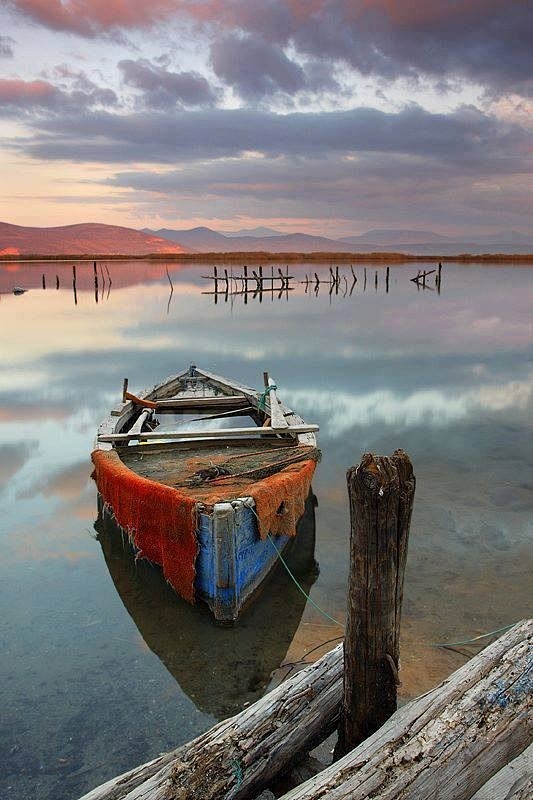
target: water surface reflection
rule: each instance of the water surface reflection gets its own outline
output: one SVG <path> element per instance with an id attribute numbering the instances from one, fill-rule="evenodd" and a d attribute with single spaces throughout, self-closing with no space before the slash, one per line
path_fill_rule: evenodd
<path id="1" fill-rule="evenodd" d="M 2 653 L 1 797 L 61 800 L 78 796 L 95 784 L 193 736 L 261 691 L 272 669 L 337 635 L 339 630 L 293 590 L 282 572 L 262 599 L 266 613 L 250 608 L 246 632 L 213 633 L 202 613 L 178 609 L 156 573 L 122 556 L 120 540 L 111 539 L 104 556 L 93 530 L 96 491 L 90 477 L 90 453 L 97 424 L 118 401 L 125 375 L 134 393 L 194 362 L 214 372 L 258 387 L 264 368 L 274 376 L 282 397 L 320 427 L 321 461 L 313 481 L 318 500 L 315 553 L 321 575 L 307 583 L 313 601 L 341 622 L 344 615 L 348 543 L 345 471 L 367 450 L 388 454 L 401 446 L 410 453 L 418 478 L 406 577 L 402 656 L 404 696 L 414 695 L 439 681 L 464 660 L 460 655 L 430 647 L 436 641 L 460 639 L 505 625 L 530 613 L 533 497 L 531 435 L 533 370 L 530 267 L 444 264 L 441 293 L 415 289 L 412 265 L 390 267 L 388 294 L 385 267 L 369 267 L 364 291 L 364 264 L 353 264 L 358 280 L 352 293 L 304 290 L 308 265 L 290 265 L 296 280 L 288 298 L 213 303 L 202 277 L 212 266 L 167 264 L 174 289 L 170 306 L 167 265 L 134 262 L 108 265 L 112 282 L 95 302 L 93 265 L 77 263 L 77 306 L 73 300 L 71 263 L 0 266 L 0 496 L 2 504 L 0 581 Z M 19 297 L 11 293 L 16 284 L 30 289 Z M 323 265 L 316 272 L 327 281 L 330 267 Z"/>

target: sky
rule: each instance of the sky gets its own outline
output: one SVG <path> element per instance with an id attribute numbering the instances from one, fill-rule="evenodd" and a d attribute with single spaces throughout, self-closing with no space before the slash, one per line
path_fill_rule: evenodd
<path id="1" fill-rule="evenodd" d="M 417 229 L 465 237 L 511 230 L 530 232 L 532 219 L 533 63 L 531 55 L 533 4 L 521 0 L 257 0 L 2 0 L 0 7 L 0 220 L 20 225 L 49 226 L 91 221 L 140 228 L 189 228 L 202 224 L 223 232 L 259 226 L 333 236 L 350 236 L 376 228 Z"/>

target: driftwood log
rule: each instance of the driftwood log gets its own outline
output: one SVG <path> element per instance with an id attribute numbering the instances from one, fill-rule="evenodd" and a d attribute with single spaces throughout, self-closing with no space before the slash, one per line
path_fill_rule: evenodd
<path id="1" fill-rule="evenodd" d="M 530 800 L 533 796 L 533 743 L 523 753 L 508 764 L 491 778 L 470 800 Z"/>
<path id="2" fill-rule="evenodd" d="M 533 740 L 533 619 L 520 623 L 454 673 L 438 687 L 401 708 L 373 735 L 341 759 L 305 783 L 283 796 L 283 800 L 361 800 L 366 797 L 384 800 L 467 800 L 509 762 L 520 754 Z"/>
<path id="3" fill-rule="evenodd" d="M 337 722 L 342 690 L 343 654 L 340 644 L 316 662 L 292 676 L 271 692 L 235 716 L 221 722 L 194 740 L 137 768 L 109 781 L 85 795 L 82 800 L 186 800 L 236 800 L 251 796 L 251 791 L 258 791 L 284 770 L 299 753 L 307 751 L 320 739 L 333 731 Z"/>

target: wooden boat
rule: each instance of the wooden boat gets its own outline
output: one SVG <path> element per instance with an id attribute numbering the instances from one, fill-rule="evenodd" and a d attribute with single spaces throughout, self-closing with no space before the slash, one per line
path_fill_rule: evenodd
<path id="1" fill-rule="evenodd" d="M 318 425 L 307 425 L 297 414 L 280 403 L 275 382 L 264 373 L 265 387 L 263 393 L 192 366 L 138 396 L 130 393 L 125 380 L 122 402 L 100 425 L 92 458 L 95 466 L 94 475 L 100 497 L 135 546 L 138 556 L 160 565 L 166 579 L 178 594 L 191 603 L 201 599 L 207 602 L 217 620 L 235 620 L 269 574 L 288 542 L 295 536 L 297 523 L 304 510 L 319 453 L 315 435 Z"/>

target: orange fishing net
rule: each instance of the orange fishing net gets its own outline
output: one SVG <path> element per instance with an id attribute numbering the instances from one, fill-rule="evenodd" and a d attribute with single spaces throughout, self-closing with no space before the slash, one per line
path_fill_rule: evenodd
<path id="1" fill-rule="evenodd" d="M 302 516 L 317 461 L 311 459 L 297 462 L 262 480 L 254 481 L 248 477 L 230 476 L 193 488 L 178 488 L 140 475 L 124 464 L 116 450 L 96 450 L 91 454 L 95 469 L 93 476 L 103 500 L 111 506 L 118 524 L 125 529 L 138 550 L 138 555 L 162 566 L 165 578 L 180 595 L 194 604 L 195 562 L 198 550 L 197 536 L 197 503 L 203 503 L 207 512 L 215 503 L 250 496 L 254 499 L 260 538 L 265 539 L 267 534 L 295 536 L 298 519 Z"/>
<path id="2" fill-rule="evenodd" d="M 315 460 L 308 460 L 290 465 L 279 472 L 253 484 L 249 488 L 249 495 L 254 498 L 260 536 L 263 540 L 270 533 L 275 536 L 281 534 L 291 536 L 296 535 L 296 524 L 304 512 L 305 502 L 309 493 L 316 464 Z"/>
<path id="3" fill-rule="evenodd" d="M 93 474 L 99 491 L 104 501 L 111 506 L 118 524 L 125 529 L 138 550 L 139 556 L 161 565 L 166 579 L 183 598 L 194 603 L 195 562 L 198 549 L 196 534 L 197 524 L 196 501 L 178 490 L 140 476 L 125 466 L 115 450 L 96 450 L 91 454 L 95 469 Z"/>

